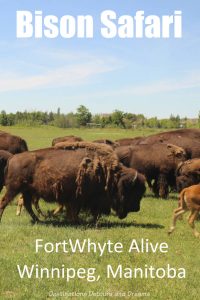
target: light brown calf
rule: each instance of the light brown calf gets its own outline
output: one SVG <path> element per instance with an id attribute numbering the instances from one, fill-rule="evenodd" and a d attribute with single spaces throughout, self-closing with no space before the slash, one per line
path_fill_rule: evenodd
<path id="1" fill-rule="evenodd" d="M 200 237 L 200 233 L 195 229 L 195 225 L 194 222 L 197 218 L 199 214 L 200 210 L 200 184 L 196 185 L 193 185 L 189 187 L 182 190 L 179 196 L 179 207 L 174 211 L 172 225 L 167 233 L 171 234 L 175 229 L 177 219 L 181 216 L 187 211 L 190 211 L 190 214 L 188 220 L 189 225 L 192 227 L 194 235 L 197 237 Z"/>

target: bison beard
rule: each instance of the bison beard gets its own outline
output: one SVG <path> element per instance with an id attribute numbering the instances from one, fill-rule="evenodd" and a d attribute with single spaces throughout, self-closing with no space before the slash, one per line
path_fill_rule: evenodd
<path id="1" fill-rule="evenodd" d="M 10 159 L 7 167 L 6 184 L 7 191 L 0 204 L 0 217 L 9 202 L 19 193 L 23 193 L 25 207 L 34 221 L 39 221 L 34 213 L 31 205 L 34 198 L 42 198 L 48 202 L 56 202 L 60 205 L 66 206 L 67 210 L 67 218 L 71 221 L 77 221 L 80 210 L 89 210 L 95 221 L 102 214 L 109 214 L 112 207 L 120 218 L 124 218 L 131 211 L 138 211 L 140 207 L 140 201 L 145 191 L 145 182 L 144 177 L 140 174 L 136 174 L 135 170 L 124 167 L 119 163 L 117 158 L 113 151 L 109 146 L 92 143 L 65 143 L 61 145 L 57 144 L 55 148 L 43 149 L 16 155 Z"/>

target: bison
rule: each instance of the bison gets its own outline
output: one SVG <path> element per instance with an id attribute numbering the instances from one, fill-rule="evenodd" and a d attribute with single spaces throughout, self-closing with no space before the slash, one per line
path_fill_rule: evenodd
<path id="1" fill-rule="evenodd" d="M 58 143 L 63 142 L 70 142 L 83 141 L 81 137 L 73 136 L 75 135 L 69 135 L 71 136 L 67 136 L 55 138 L 52 140 L 52 146 L 54 146 Z"/>
<path id="2" fill-rule="evenodd" d="M 46 202 L 55 202 L 67 208 L 67 217 L 72 221 L 77 221 L 80 210 L 89 210 L 96 221 L 101 214 L 109 214 L 111 209 L 115 210 L 119 218 L 125 218 L 130 211 L 139 211 L 141 199 L 145 191 L 145 181 L 144 176 L 140 174 L 135 170 L 127 168 L 120 164 L 116 156 L 111 147 L 93 143 L 85 143 L 85 145 L 80 143 L 61 143 L 56 145 L 56 148 L 47 148 L 15 155 L 9 161 L 7 165 L 5 185 L 6 185 L 6 193 L 0 203 L 0 218 L 5 208 L 13 199 L 17 194 L 22 193 L 25 207 L 34 221 L 38 221 L 37 217 L 34 213 L 32 207 L 33 199 L 43 198 Z"/>
<path id="3" fill-rule="evenodd" d="M 167 198 L 169 192 L 168 187 L 175 185 L 175 171 L 179 163 L 186 160 L 186 155 L 185 151 L 181 148 L 171 144 L 153 144 L 149 145 L 143 144 L 132 146 L 124 146 L 118 147 L 115 151 L 120 160 L 125 166 L 134 168 L 143 174 L 144 174 L 150 187 L 152 186 L 155 196 L 159 196 L 163 198 Z M 152 180 L 154 180 L 153 187 L 152 184 Z"/>
<path id="4" fill-rule="evenodd" d="M 193 158 L 195 159 L 188 160 L 182 163 L 180 163 L 176 171 L 176 181 L 177 191 L 179 192 L 183 189 L 192 185 L 194 185 L 200 183 L 200 158 Z"/>
<path id="5" fill-rule="evenodd" d="M 196 158 L 200 157 L 200 129 L 179 129 L 177 130 L 169 131 L 156 134 L 148 136 L 149 137 L 143 138 L 140 142 L 140 144 L 146 144 L 150 145 L 153 144 L 162 143 L 166 144 L 169 143 L 176 145 L 183 148 L 186 152 L 188 158 Z"/>
<path id="6" fill-rule="evenodd" d="M 2 131 L 0 131 L 0 149 L 3 150 L 7 151 L 13 154 L 20 153 L 26 151 L 28 151 L 28 149 L 26 141 L 20 137 L 13 135 L 10 134 Z"/>
<path id="7" fill-rule="evenodd" d="M 189 210 L 191 212 L 189 217 L 188 220 L 189 225 L 192 227 L 194 234 L 196 237 L 200 237 L 200 233 L 195 229 L 195 226 L 194 221 L 198 218 L 200 210 L 200 184 L 196 185 L 193 185 L 189 187 L 182 190 L 179 197 L 179 206 L 178 208 L 174 210 L 172 224 L 167 234 L 171 234 L 175 229 L 177 219 Z"/>

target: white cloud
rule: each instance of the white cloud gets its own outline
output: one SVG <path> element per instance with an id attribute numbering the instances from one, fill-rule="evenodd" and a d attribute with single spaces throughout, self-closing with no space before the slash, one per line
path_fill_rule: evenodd
<path id="1" fill-rule="evenodd" d="M 182 78 L 179 78 L 171 80 L 166 80 L 154 82 L 150 84 L 140 85 L 142 86 L 129 87 L 123 91 L 125 93 L 132 94 L 140 96 L 150 95 L 154 94 L 163 93 L 173 92 L 185 89 L 198 88 L 200 87 L 200 73 L 198 72 L 192 72 L 194 73 L 189 73 L 186 77 Z"/>
<path id="2" fill-rule="evenodd" d="M 102 92 L 101 96 L 105 95 L 110 96 L 120 95 L 127 96 L 144 96 L 160 94 L 180 91 L 182 90 L 196 88 L 200 88 L 200 72 L 198 71 L 194 71 L 192 72 L 188 72 L 184 77 L 171 80 L 168 79 L 164 80 L 156 81 L 146 84 L 131 85 L 124 87 L 120 87 L 114 90 L 115 91 Z"/>
<path id="3" fill-rule="evenodd" d="M 2 72 L 0 75 L 0 92 L 19 90 L 30 90 L 38 88 L 56 87 L 65 86 L 80 85 L 86 82 L 90 79 L 94 78 L 96 75 L 113 71 L 116 67 L 106 62 L 98 60 L 90 62 L 79 64 L 75 64 L 63 67 L 53 68 L 49 71 L 43 72 L 42 74 L 34 75 L 24 75 L 17 73 L 7 72 L 6 74 Z"/>

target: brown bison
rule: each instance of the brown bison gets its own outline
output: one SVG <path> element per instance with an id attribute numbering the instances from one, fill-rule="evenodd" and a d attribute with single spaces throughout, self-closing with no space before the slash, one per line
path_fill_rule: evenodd
<path id="1" fill-rule="evenodd" d="M 52 140 L 52 146 L 54 146 L 58 143 L 63 142 L 70 142 L 83 141 L 81 137 L 73 136 L 75 135 L 69 135 L 71 136 L 67 136 L 55 138 Z"/>
<path id="2" fill-rule="evenodd" d="M 26 141 L 19 137 L 2 131 L 0 131 L 0 149 L 3 150 L 7 151 L 13 154 L 20 153 L 26 151 L 28 151 L 28 147 L 27 146 Z"/>
<path id="3" fill-rule="evenodd" d="M 192 227 L 194 235 L 197 237 L 200 237 L 200 233 L 195 229 L 195 226 L 194 221 L 198 218 L 200 210 L 200 184 L 196 185 L 193 185 L 189 187 L 182 190 L 179 197 L 179 207 L 174 211 L 173 216 L 172 224 L 167 234 L 171 234 L 175 229 L 177 219 L 189 210 L 191 212 L 189 217 L 188 220 L 189 225 Z"/>
<path id="4" fill-rule="evenodd" d="M 125 218 L 129 212 L 140 210 L 140 202 L 145 190 L 145 178 L 135 170 L 122 166 L 111 148 L 106 145 L 87 143 L 79 145 L 79 143 L 61 143 L 55 148 L 49 148 L 15 155 L 9 160 L 6 171 L 6 179 L 5 183 L 7 191 L 0 204 L 0 217 L 5 208 L 13 199 L 17 194 L 22 193 L 25 207 L 34 221 L 39 221 L 32 209 L 32 205 L 33 199 L 43 198 L 46 202 L 55 202 L 67 208 L 67 216 L 72 221 L 77 221 L 78 215 L 81 209 L 90 211 L 95 221 L 102 214 L 109 214 L 112 207 L 120 218 Z"/>
<path id="5" fill-rule="evenodd" d="M 115 151 L 120 160 L 125 166 L 134 168 L 143 174 L 144 174 L 150 187 L 152 187 L 153 191 L 155 195 L 163 198 L 167 198 L 169 191 L 169 186 L 175 186 L 175 171 L 179 163 L 186 160 L 186 155 L 185 151 L 181 148 L 171 144 L 153 144 L 149 145 L 143 144 L 133 146 L 124 146 L 118 147 Z M 152 184 L 152 180 L 154 180 L 153 187 Z"/>
<path id="6" fill-rule="evenodd" d="M 186 151 L 188 158 L 193 158 L 200 157 L 200 129 L 179 129 L 177 130 L 169 131 L 151 135 L 143 139 L 140 143 L 141 144 L 149 144 L 166 143 L 164 144 L 170 143 L 178 146 L 183 148 Z"/>
<path id="7" fill-rule="evenodd" d="M 200 158 L 193 158 L 195 159 L 188 160 L 184 162 L 179 165 L 176 171 L 176 183 L 178 192 L 179 192 L 183 189 L 192 185 L 194 185 L 200 183 Z"/>

